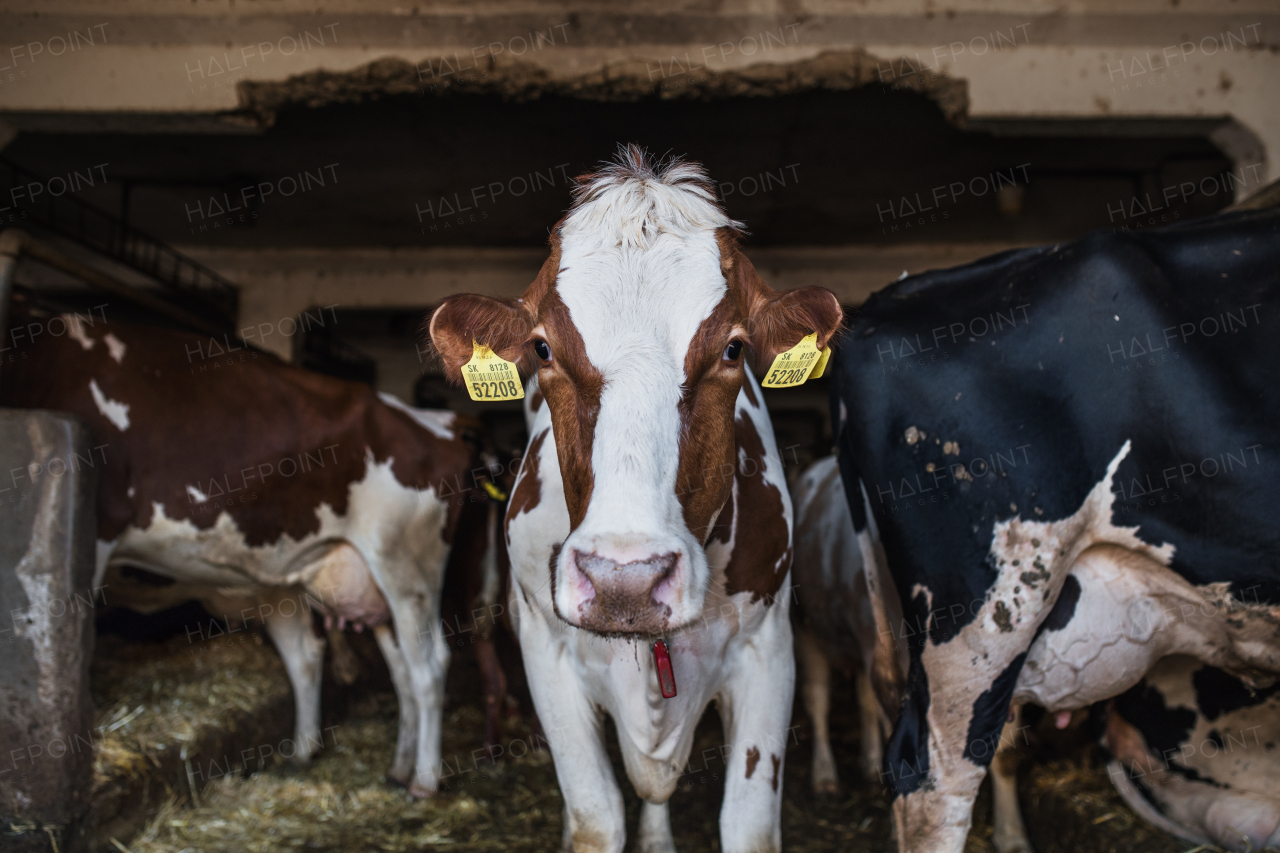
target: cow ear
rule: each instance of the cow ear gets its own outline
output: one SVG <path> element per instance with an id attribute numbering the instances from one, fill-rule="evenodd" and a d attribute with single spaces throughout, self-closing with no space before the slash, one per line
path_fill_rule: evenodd
<path id="1" fill-rule="evenodd" d="M 527 356 L 526 345 L 534 320 L 520 301 L 469 294 L 449 296 L 431 315 L 428 326 L 431 342 L 442 358 L 446 379 L 456 384 L 462 384 L 461 369 L 472 357 L 474 352 L 473 341 L 487 345 L 501 357 L 518 364 Z"/>
<path id="2" fill-rule="evenodd" d="M 843 310 L 835 294 L 825 288 L 809 286 L 787 291 L 774 291 L 763 282 L 746 256 L 734 247 L 729 264 L 722 262 L 727 278 L 734 277 L 744 300 L 747 314 L 747 331 L 756 354 L 756 367 L 762 372 L 768 369 L 777 355 L 793 347 L 809 334 L 816 332 L 818 349 L 827 348 L 839 332 L 843 321 Z"/>

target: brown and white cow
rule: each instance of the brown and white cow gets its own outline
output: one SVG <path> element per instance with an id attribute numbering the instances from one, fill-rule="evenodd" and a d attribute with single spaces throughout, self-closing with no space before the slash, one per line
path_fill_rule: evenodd
<path id="1" fill-rule="evenodd" d="M 63 410 L 81 416 L 102 448 L 97 504 L 99 549 L 96 585 L 111 571 L 106 601 L 150 610 L 175 594 L 198 597 L 235 623 L 261 619 L 283 657 L 296 695 L 298 756 L 305 759 L 320 740 L 319 693 L 324 641 L 314 635 L 309 601 L 331 618 L 373 627 L 394 679 L 402 711 L 392 778 L 406 783 L 417 796 L 437 789 L 444 679 L 450 654 L 439 629 L 440 589 L 462 498 L 455 497 L 471 467 L 472 451 L 451 430 L 451 413 L 417 411 L 361 385 L 305 371 L 264 353 L 241 349 L 231 357 L 197 358 L 209 345 L 192 334 L 39 312 L 18 295 L 12 325 L 26 330 L 29 342 L 0 376 L 0 405 Z M 128 567 L 180 582 L 178 591 L 148 593 Z"/>
<path id="2" fill-rule="evenodd" d="M 633 146 L 599 173 L 580 178 L 573 207 L 552 231 L 550 256 L 522 298 L 508 301 L 464 294 L 447 299 L 431 318 L 430 333 L 454 381 L 477 341 L 537 371 L 529 384 L 532 436 L 507 513 L 515 611 L 530 689 L 551 747 L 566 804 L 565 847 L 580 853 L 623 850 L 625 834 L 623 801 L 604 746 L 604 713 L 615 722 L 629 779 L 643 800 L 638 850 L 673 850 L 667 806 L 689 755 L 696 725 L 708 703 L 716 700 L 727 738 L 721 837 L 725 853 L 780 849 L 781 778 L 794 678 L 788 598 L 791 539 L 790 501 L 761 392 L 743 358 L 749 345 L 763 367 L 813 331 L 824 348 L 842 321 L 835 295 L 815 287 L 776 294 L 763 283 L 736 244 L 740 226 L 724 214 L 701 167 L 676 160 L 655 167 Z M 664 700 L 649 647 L 660 637 L 669 645 L 678 694 Z"/>
<path id="3" fill-rule="evenodd" d="M 812 783 L 815 794 L 835 793 L 839 780 L 829 738 L 828 719 L 832 668 L 854 674 L 861 727 L 861 772 L 866 781 L 879 782 L 882 770 L 883 740 L 889 723 L 878 706 L 869 675 L 876 643 L 876 629 L 861 555 L 835 458 L 825 456 L 803 471 L 794 485 L 795 557 L 792 582 L 795 590 L 796 653 L 802 668 L 802 693 L 814 731 Z"/>

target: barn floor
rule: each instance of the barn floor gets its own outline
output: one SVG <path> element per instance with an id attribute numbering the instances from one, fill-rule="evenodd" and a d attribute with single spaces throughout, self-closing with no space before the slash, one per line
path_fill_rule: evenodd
<path id="1" fill-rule="evenodd" d="M 460 649 L 451 669 L 444 749 L 447 764 L 440 794 L 430 801 L 415 802 L 384 781 L 396 737 L 395 695 L 374 677 L 335 699 L 333 685 L 326 687 L 326 751 L 304 771 L 274 756 L 259 773 L 214 773 L 208 755 L 222 756 L 223 747 L 203 751 L 211 781 L 199 792 L 199 808 L 191 805 L 190 785 L 165 784 L 165 796 L 149 808 L 145 826 L 116 838 L 131 853 L 261 853 L 265 851 L 404 851 L 421 849 L 543 851 L 559 849 L 562 803 L 546 743 L 519 718 L 508 721 L 501 741 L 506 755 L 496 766 L 479 761 L 483 723 L 474 657 Z M 1081 739 L 1041 729 L 1038 750 L 1045 759 L 1021 779 L 1025 818 L 1038 853 L 1178 853 L 1189 847 L 1141 823 L 1118 798 Z M 248 656 L 228 648 L 197 667 L 177 640 L 141 651 L 114 638 L 103 651 L 110 651 L 116 710 L 104 709 L 103 720 L 134 702 L 124 692 L 166 695 L 174 720 L 161 721 L 165 703 L 147 707 L 153 718 L 130 736 L 130 743 L 152 742 L 165 730 L 196 737 L 206 708 L 247 703 L 247 694 L 259 694 L 275 719 L 267 729 L 290 728 L 292 711 L 281 709 L 277 695 L 284 672 L 260 653 L 272 651 L 250 642 Z M 786 763 L 783 838 L 787 850 L 799 853 L 852 850 L 882 853 L 894 850 L 887 803 L 880 791 L 854 781 L 858 746 L 853 686 L 837 679 L 832 728 L 841 734 L 833 745 L 846 787 L 837 798 L 817 798 L 808 793 L 809 727 L 798 703 Z M 701 723 L 691 765 L 672 804 L 675 841 L 682 851 L 718 850 L 717 815 L 722 792 L 721 768 L 715 759 L 704 763 L 696 756 L 713 754 L 722 741 L 718 719 L 712 712 Z M 965 853 L 991 852 L 990 797 L 984 788 Z M 640 802 L 626 789 L 629 826 L 635 826 Z M 625 779 L 615 748 L 615 773 Z"/>
<path id="2" fill-rule="evenodd" d="M 162 642 L 129 642 L 114 636 L 98 636 L 91 673 L 91 691 L 96 708 L 94 776 L 90 798 L 92 834 L 99 849 L 110 849 L 109 840 L 126 838 L 146 823 L 157 808 L 175 797 L 189 799 L 208 767 L 204 757 L 234 752 L 243 745 L 278 743 L 292 731 L 293 696 L 279 656 L 260 634 L 238 632 L 237 636 L 194 643 L 179 635 Z"/>

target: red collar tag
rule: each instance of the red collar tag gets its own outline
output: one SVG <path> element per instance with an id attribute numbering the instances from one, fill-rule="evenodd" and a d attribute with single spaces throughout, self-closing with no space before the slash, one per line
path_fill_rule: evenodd
<path id="1" fill-rule="evenodd" d="M 667 699 L 675 697 L 677 693 L 672 667 L 667 645 L 664 640 L 660 639 L 653 643 L 652 649 L 658 676 L 662 696 Z"/>

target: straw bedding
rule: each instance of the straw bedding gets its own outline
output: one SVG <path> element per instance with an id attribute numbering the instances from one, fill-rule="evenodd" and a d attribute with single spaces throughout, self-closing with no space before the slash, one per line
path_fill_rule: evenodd
<path id="1" fill-rule="evenodd" d="M 260 634 L 241 632 L 227 637 L 190 642 L 181 634 L 163 642 L 128 642 L 110 635 L 98 637 L 91 672 L 91 691 L 95 704 L 96 748 L 90 819 L 99 846 L 132 833 L 148 819 L 148 812 L 174 796 L 189 799 L 201 759 L 258 744 L 277 743 L 291 733 L 294 715 L 291 689 L 281 659 Z M 191 763 L 194 778 L 188 782 L 187 763 Z"/>
<path id="2" fill-rule="evenodd" d="M 396 738 L 396 703 L 390 689 L 362 689 L 327 735 L 326 749 L 308 769 L 300 770 L 275 756 L 259 772 L 222 774 L 202 789 L 198 808 L 186 786 L 171 783 L 141 830 L 105 849 L 149 853 L 264 853 L 268 851 L 404 851 L 421 849 L 543 851 L 560 849 L 563 804 L 545 741 L 521 718 L 507 720 L 502 739 L 505 756 L 495 764 L 485 762 L 481 742 L 483 724 L 474 659 L 464 649 L 455 654 L 445 720 L 445 766 L 441 792 L 432 800 L 415 802 L 384 780 Z M 147 710 L 104 738 L 99 761 L 100 784 L 145 772 L 163 742 L 168 753 L 186 737 L 195 740 L 229 710 L 272 703 L 289 686 L 271 648 L 246 642 L 206 656 L 194 667 L 181 653 L 149 659 L 156 652 L 117 654 L 111 662 L 115 702 L 102 710 L 104 721 L 145 694 Z M 809 791 L 810 730 L 798 703 L 787 751 L 783 816 L 785 849 L 805 853 L 852 850 L 883 853 L 895 850 L 887 801 L 876 788 L 856 782 L 857 729 L 852 686 L 840 683 L 833 698 L 833 745 L 845 785 L 839 796 L 819 799 Z M 1177 853 L 1187 847 L 1142 823 L 1121 802 L 1089 749 L 1077 746 L 1069 756 L 1037 762 L 1021 781 L 1025 817 L 1038 853 L 1080 852 Z M 718 812 L 723 788 L 722 767 L 715 758 L 702 762 L 724 740 L 713 711 L 701 723 L 690 766 L 671 804 L 676 845 L 683 850 L 718 850 Z M 991 853 L 990 798 L 984 788 L 965 853 Z M 630 828 L 636 825 L 640 803 L 624 782 Z M 615 773 L 625 780 L 620 758 L 614 747 Z"/>

